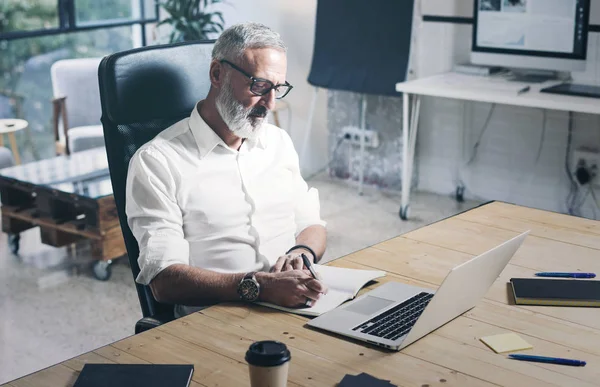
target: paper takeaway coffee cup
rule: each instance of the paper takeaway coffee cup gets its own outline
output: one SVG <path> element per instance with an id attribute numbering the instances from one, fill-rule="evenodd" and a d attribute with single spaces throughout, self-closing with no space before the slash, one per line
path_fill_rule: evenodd
<path id="1" fill-rule="evenodd" d="M 246 353 L 245 360 L 248 362 L 251 385 L 253 387 L 286 387 L 288 378 L 289 362 L 291 358 L 290 352 L 287 348 L 285 344 L 278 341 L 261 341 L 251 344 Z"/>

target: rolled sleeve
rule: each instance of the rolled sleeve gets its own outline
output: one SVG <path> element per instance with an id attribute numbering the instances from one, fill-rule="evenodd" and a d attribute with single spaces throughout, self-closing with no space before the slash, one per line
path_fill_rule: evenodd
<path id="1" fill-rule="evenodd" d="M 126 211 L 128 224 L 138 243 L 140 252 L 138 259 L 140 272 L 136 279 L 138 283 L 148 285 L 156 275 L 169 266 L 175 264 L 189 264 L 189 245 L 184 237 L 182 213 L 176 199 L 176 182 L 165 156 L 155 149 L 151 148 L 142 148 L 131 160 L 129 167 L 126 190 Z"/>
<path id="2" fill-rule="evenodd" d="M 298 199 L 295 208 L 296 230 L 296 236 L 307 227 L 314 225 L 320 225 L 326 228 L 326 222 L 321 219 L 320 214 L 320 205 L 318 191 L 316 188 L 312 188 L 308 189 L 307 185 L 300 175 L 300 178 L 304 184 L 305 187 Z"/>
<path id="3" fill-rule="evenodd" d="M 296 236 L 306 228 L 313 225 L 320 225 L 326 228 L 326 222 L 321 219 L 320 214 L 320 207 L 319 194 L 317 188 L 309 188 L 308 185 L 301 175 L 299 164 L 299 158 L 292 141 L 288 134 L 282 131 L 283 136 L 286 149 L 285 153 L 290 159 L 288 160 L 291 166 L 295 198 L 294 211 L 296 227 Z"/>

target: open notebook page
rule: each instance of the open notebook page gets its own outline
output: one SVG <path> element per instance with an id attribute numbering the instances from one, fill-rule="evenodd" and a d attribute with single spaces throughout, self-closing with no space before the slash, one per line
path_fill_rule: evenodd
<path id="1" fill-rule="evenodd" d="M 323 295 L 312 307 L 296 308 L 288 308 L 266 303 L 259 303 L 259 304 L 277 309 L 299 314 L 311 316 L 317 316 L 329 311 L 337 307 L 346 301 L 352 299 L 365 284 L 374 279 L 385 276 L 385 271 L 351 269 L 320 265 L 314 265 L 315 270 L 321 275 L 324 283 L 328 286 L 329 290 L 327 294 Z"/>
<path id="2" fill-rule="evenodd" d="M 325 284 L 331 289 L 337 290 L 347 294 L 351 294 L 353 298 L 365 284 L 374 279 L 385 276 L 386 272 L 377 270 L 363 270 L 321 265 L 316 264 L 312 266 L 322 278 Z"/>

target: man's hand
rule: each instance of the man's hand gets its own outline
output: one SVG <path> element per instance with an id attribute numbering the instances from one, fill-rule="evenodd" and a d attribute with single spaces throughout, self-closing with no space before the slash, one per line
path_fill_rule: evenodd
<path id="1" fill-rule="evenodd" d="M 279 257 L 274 266 L 271 267 L 270 272 L 274 273 L 295 270 L 299 270 L 308 269 L 304 265 L 301 255 L 303 252 L 313 264 L 312 253 L 306 253 L 304 249 L 297 249 L 299 250 L 294 250 L 287 254 Z"/>
<path id="2" fill-rule="evenodd" d="M 301 307 L 306 305 L 307 300 L 311 300 L 313 304 L 324 294 L 328 291 L 327 287 L 321 282 L 311 277 L 310 274 L 302 270 L 293 270 L 289 271 L 273 273 L 266 273 L 262 272 L 256 273 L 256 278 L 260 285 L 260 301 L 263 301 L 286 307 Z"/>

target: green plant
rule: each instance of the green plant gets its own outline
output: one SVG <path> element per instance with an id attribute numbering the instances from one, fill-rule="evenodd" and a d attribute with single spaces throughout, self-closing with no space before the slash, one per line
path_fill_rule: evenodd
<path id="1" fill-rule="evenodd" d="M 159 3 L 162 8 L 170 15 L 160 22 L 157 26 L 168 25 L 172 28 L 169 39 L 170 43 L 208 39 L 223 31 L 224 20 L 221 12 L 217 11 L 211 12 L 207 12 L 207 8 L 212 5 L 223 2 L 220 0 L 166 0 Z"/>

